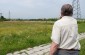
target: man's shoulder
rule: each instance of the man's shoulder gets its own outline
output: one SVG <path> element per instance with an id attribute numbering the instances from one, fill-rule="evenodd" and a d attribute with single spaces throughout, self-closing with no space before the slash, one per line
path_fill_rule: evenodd
<path id="1" fill-rule="evenodd" d="M 56 21 L 55 21 L 54 25 L 60 26 L 60 25 L 62 22 L 62 20 L 60 19 Z"/>
<path id="2" fill-rule="evenodd" d="M 77 20 L 75 18 L 71 17 L 62 17 L 61 19 L 57 20 L 54 24 L 58 26 L 63 26 L 73 24 L 77 24 Z"/>

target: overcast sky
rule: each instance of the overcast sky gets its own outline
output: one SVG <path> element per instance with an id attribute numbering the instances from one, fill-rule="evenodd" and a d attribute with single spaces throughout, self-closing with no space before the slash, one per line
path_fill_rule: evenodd
<path id="1" fill-rule="evenodd" d="M 11 18 L 26 18 L 24 19 L 31 18 L 53 18 L 61 16 L 60 15 L 60 11 L 61 7 L 63 4 L 70 3 L 71 5 L 72 1 L 73 0 L 0 0 L 0 13 L 4 13 L 2 15 L 7 18 L 8 18 L 9 13 L 8 15 L 10 9 Z M 80 0 L 81 9 L 82 15 L 82 17 L 85 17 L 85 0 Z"/>

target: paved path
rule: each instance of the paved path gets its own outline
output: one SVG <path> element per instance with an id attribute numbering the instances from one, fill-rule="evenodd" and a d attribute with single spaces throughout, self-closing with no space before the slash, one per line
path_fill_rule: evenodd
<path id="1" fill-rule="evenodd" d="M 51 44 L 49 43 L 47 44 L 45 44 L 31 48 L 24 49 L 19 51 L 13 52 L 15 53 L 9 53 L 5 55 L 49 55 L 50 48 Z M 85 33 L 82 33 L 77 36 L 79 36 L 79 40 L 84 39 L 85 37 Z"/>

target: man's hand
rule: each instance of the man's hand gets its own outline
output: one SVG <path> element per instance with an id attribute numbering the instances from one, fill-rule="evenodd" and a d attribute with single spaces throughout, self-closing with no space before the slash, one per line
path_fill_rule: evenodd
<path id="1" fill-rule="evenodd" d="M 50 50 L 50 55 L 55 55 L 53 54 L 57 51 L 58 45 L 59 44 L 57 44 L 53 42 L 52 42 Z"/>

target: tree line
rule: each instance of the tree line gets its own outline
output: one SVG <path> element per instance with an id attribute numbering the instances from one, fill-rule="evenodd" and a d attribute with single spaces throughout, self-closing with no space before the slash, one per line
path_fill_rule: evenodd
<path id="1" fill-rule="evenodd" d="M 56 21 L 58 19 L 56 18 L 49 18 L 47 19 L 48 18 L 44 18 L 32 19 L 19 19 L 21 18 L 15 19 L 7 19 L 3 16 L 1 16 L 0 19 L 0 21 Z"/>

